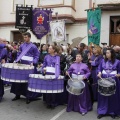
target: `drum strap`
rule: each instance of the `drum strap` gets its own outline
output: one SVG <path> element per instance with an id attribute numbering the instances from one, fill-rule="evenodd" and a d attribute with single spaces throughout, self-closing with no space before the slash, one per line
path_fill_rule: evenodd
<path id="1" fill-rule="evenodd" d="M 30 43 L 28 47 L 23 51 L 21 53 L 18 57 L 16 61 L 14 62 L 17 62 L 29 51 L 32 46 L 32 43 Z"/>

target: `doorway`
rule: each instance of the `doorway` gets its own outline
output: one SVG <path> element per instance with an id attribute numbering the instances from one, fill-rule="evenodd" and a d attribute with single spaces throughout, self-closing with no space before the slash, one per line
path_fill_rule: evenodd
<path id="1" fill-rule="evenodd" d="M 111 16 L 110 19 L 110 45 L 119 45 L 120 47 L 120 16 Z"/>
<path id="2" fill-rule="evenodd" d="M 13 31 L 13 42 L 23 42 L 24 41 L 23 38 L 22 34 L 18 31 Z"/>

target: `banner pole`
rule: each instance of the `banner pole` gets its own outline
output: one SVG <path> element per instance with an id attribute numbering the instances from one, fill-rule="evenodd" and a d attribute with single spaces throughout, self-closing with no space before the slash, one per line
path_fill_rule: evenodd
<path id="1" fill-rule="evenodd" d="M 40 41 L 40 47 L 39 45 L 40 49 L 40 54 L 41 52 L 41 38 Z"/>

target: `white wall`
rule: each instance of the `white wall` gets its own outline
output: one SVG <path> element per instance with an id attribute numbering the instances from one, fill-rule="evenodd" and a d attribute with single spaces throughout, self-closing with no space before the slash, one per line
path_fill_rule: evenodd
<path id="1" fill-rule="evenodd" d="M 87 24 L 85 23 L 83 24 L 78 24 L 66 25 L 67 33 L 68 35 L 69 33 L 69 43 L 71 43 L 72 39 L 79 37 L 82 37 L 83 38 L 87 36 Z M 83 43 L 88 44 L 88 43 L 85 38 L 82 42 L 85 42 Z"/>
<path id="2" fill-rule="evenodd" d="M 83 18 L 87 17 L 87 12 L 83 10 L 90 8 L 89 7 L 89 0 L 75 0 L 75 2 L 76 8 L 75 6 L 76 12 L 72 9 L 70 8 L 55 8 L 54 11 L 54 15 L 56 11 L 57 12 L 60 14 L 71 14 L 76 18 Z M 15 13 L 12 13 L 12 8 L 13 4 L 12 1 L 14 0 L 0 0 L 0 22 L 15 22 Z M 69 33 L 69 42 L 71 42 L 71 40 L 77 37 L 83 37 L 87 36 L 87 25 L 85 24 L 68 24 L 66 25 L 67 33 L 68 35 Z M 13 40 L 13 36 L 12 31 L 18 30 L 13 26 L 9 26 L 7 27 L 0 27 L 0 37 L 5 37 L 8 41 L 12 41 Z M 28 5 L 32 5 L 31 4 L 35 6 L 33 7 L 37 7 L 38 3 L 38 0 L 26 0 L 26 2 L 24 2 Z M 32 42 L 39 42 L 36 37 L 32 34 Z M 71 3 L 71 1 L 69 0 L 65 0 L 65 4 L 68 5 L 72 4 Z M 46 36 L 42 38 L 42 43 L 46 43 Z M 87 39 L 83 41 L 85 42 L 85 44 Z"/>
<path id="3" fill-rule="evenodd" d="M 86 13 L 85 9 L 89 9 L 89 0 L 75 0 L 75 7 L 76 11 L 77 12 L 73 13 L 76 19 L 77 18 L 83 18 L 87 17 L 87 11 Z"/>
<path id="4" fill-rule="evenodd" d="M 89 0 L 75 0 L 75 5 L 76 13 L 72 8 L 68 7 L 56 8 L 53 9 L 53 13 L 54 15 L 56 11 L 57 12 L 60 14 L 65 14 L 72 15 L 76 18 L 82 18 L 87 17 L 87 15 L 86 11 L 83 10 L 90 8 L 89 7 Z M 13 13 L 13 0 L 0 0 L 0 22 L 15 22 L 15 13 Z M 27 5 L 33 5 L 33 7 L 37 7 L 38 3 L 38 0 L 26 0 L 25 3 Z M 71 0 L 69 0 L 69 3 L 68 0 L 65 0 L 65 5 L 69 5 L 71 4 Z"/>
<path id="5" fill-rule="evenodd" d="M 120 0 L 93 0 L 96 1 L 96 4 L 115 4 L 120 3 Z"/>
<path id="6" fill-rule="evenodd" d="M 109 46 L 109 36 L 110 22 L 110 16 L 120 16 L 120 11 L 103 11 L 102 13 L 101 26 L 101 42 L 104 42 L 108 43 Z"/>
<path id="7" fill-rule="evenodd" d="M 9 26 L 7 27 L 1 27 L 0 30 L 0 37 L 8 39 L 6 40 L 9 41 L 13 41 L 13 33 L 11 32 L 15 31 L 19 31 L 17 29 L 16 30 L 14 26 Z M 31 31 L 27 31 L 31 33 L 31 41 L 34 42 L 40 42 L 40 40 L 37 39 L 35 35 L 33 35 L 33 33 Z M 46 36 L 42 38 L 41 41 L 41 43 L 46 43 Z"/>
<path id="8" fill-rule="evenodd" d="M 11 14 L 12 12 L 12 7 L 13 3 L 12 5 L 12 0 L 0 0 L 0 22 L 10 22 L 15 21 L 15 14 Z"/>
<path id="9" fill-rule="evenodd" d="M 87 24 L 83 23 L 85 24 L 67 24 L 66 27 L 66 33 L 69 34 L 69 41 L 67 42 L 72 43 L 71 40 L 75 38 L 80 37 L 85 38 L 83 37 L 87 36 Z M 12 41 L 13 40 L 13 36 L 12 31 L 16 31 L 17 30 L 13 27 L 15 26 L 9 26 L 7 27 L 1 27 L 0 30 L 0 37 L 4 37 L 5 38 L 9 41 Z M 27 32 L 31 32 L 32 38 L 31 36 L 31 41 L 34 42 L 39 42 L 40 40 L 38 40 L 34 34 L 30 31 Z M 41 40 L 41 43 L 46 43 L 46 36 L 44 36 Z M 81 41 L 87 44 L 87 39 L 83 39 L 85 40 Z"/>

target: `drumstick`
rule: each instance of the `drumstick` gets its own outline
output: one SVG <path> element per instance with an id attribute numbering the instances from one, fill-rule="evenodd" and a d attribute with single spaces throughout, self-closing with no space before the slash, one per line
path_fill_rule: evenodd
<path id="1" fill-rule="evenodd" d="M 73 81 L 69 74 L 68 75 L 71 81 L 72 80 Z"/>
<path id="2" fill-rule="evenodd" d="M 101 80 L 105 80 L 101 77 L 100 78 Z"/>

